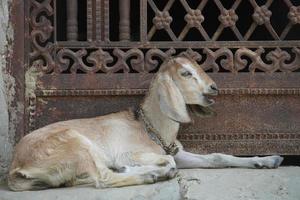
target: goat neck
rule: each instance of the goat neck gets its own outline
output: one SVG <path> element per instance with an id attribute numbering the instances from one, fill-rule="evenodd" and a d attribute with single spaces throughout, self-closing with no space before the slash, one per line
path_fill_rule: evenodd
<path id="1" fill-rule="evenodd" d="M 175 121 L 174 121 L 167 116 L 160 110 L 159 99 L 157 92 L 158 83 L 157 85 L 158 78 L 154 79 L 150 86 L 149 91 L 140 107 L 142 108 L 144 113 L 151 124 L 157 131 L 158 133 L 165 142 L 168 145 L 175 142 L 179 128 L 179 123 Z"/>

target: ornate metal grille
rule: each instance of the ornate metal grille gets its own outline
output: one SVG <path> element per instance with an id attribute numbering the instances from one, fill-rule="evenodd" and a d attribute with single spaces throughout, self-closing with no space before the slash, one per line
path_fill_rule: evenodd
<path id="1" fill-rule="evenodd" d="M 118 110 L 130 104 L 137 104 L 140 97 L 146 90 L 152 77 L 164 59 L 177 54 L 187 54 L 197 61 L 214 78 L 221 88 L 221 103 L 216 105 L 221 116 L 211 120 L 197 119 L 193 128 L 185 128 L 180 136 L 187 147 L 199 152 L 218 151 L 240 154 L 265 154 L 275 152 L 290 154 L 300 153 L 299 144 L 300 118 L 300 105 L 299 101 L 300 87 L 300 2 L 294 0 L 138 0 L 28 0 L 26 4 L 26 35 L 28 39 L 25 50 L 29 53 L 26 72 L 27 131 L 58 120 L 86 116 L 92 116 Z M 224 108 L 227 103 L 236 105 Z M 246 109 L 248 113 L 240 113 L 242 109 Z M 207 123 L 207 128 L 200 124 Z M 113 105 L 107 104 L 108 99 Z M 104 109 L 103 104 L 107 105 Z"/>

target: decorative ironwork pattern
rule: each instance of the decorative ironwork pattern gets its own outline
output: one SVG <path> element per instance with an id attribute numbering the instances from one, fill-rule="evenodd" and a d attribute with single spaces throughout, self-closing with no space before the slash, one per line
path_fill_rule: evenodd
<path id="1" fill-rule="evenodd" d="M 208 141 L 213 140 L 211 141 L 221 140 L 225 141 L 226 140 L 238 140 L 236 141 L 245 140 L 280 140 L 284 139 L 289 140 L 293 140 L 297 139 L 298 140 L 300 139 L 300 135 L 299 134 L 291 133 L 248 133 L 228 134 L 215 134 L 211 133 L 205 134 L 197 134 L 190 133 L 186 134 L 180 134 L 178 138 L 182 141 Z"/>
<path id="2" fill-rule="evenodd" d="M 139 49 L 135 48 L 127 50 L 116 48 L 111 51 L 111 49 L 104 49 L 100 48 L 88 53 L 87 49 L 81 49 L 73 50 L 64 48 L 57 51 L 55 58 L 58 64 L 54 67 L 54 72 L 59 73 L 70 71 L 72 73 L 77 73 L 79 70 L 86 73 L 95 73 L 99 72 L 110 73 L 114 73 L 118 72 L 129 73 L 133 71 L 141 73 L 148 73 L 157 70 L 159 63 L 168 58 L 174 55 L 182 54 L 192 58 L 197 61 L 202 68 L 207 71 L 211 71 L 215 72 L 224 71 L 236 73 L 240 71 L 247 72 L 263 71 L 264 72 L 270 73 L 278 71 L 285 72 L 292 72 L 298 70 L 300 67 L 300 48 L 295 48 L 291 49 L 293 55 L 293 59 L 288 51 L 279 48 L 273 49 L 266 49 L 267 53 L 264 55 L 265 49 L 261 48 L 254 50 L 246 48 L 234 49 L 224 48 L 226 47 L 215 50 L 207 48 L 193 50 L 188 48 L 186 51 L 171 49 L 165 51 L 160 49 Z"/>
<path id="3" fill-rule="evenodd" d="M 102 89 L 104 90 L 38 90 L 35 92 L 37 97 L 50 97 L 59 96 L 63 97 L 72 96 L 96 96 L 115 95 L 119 96 L 120 95 L 143 95 L 149 90 L 145 89 L 132 89 L 128 90 L 124 89 L 114 89 L 108 90 Z M 300 95 L 300 89 L 298 88 L 271 88 L 273 89 L 265 88 L 222 88 L 218 90 L 221 95 L 245 94 L 252 95 Z"/>
<path id="4" fill-rule="evenodd" d="M 56 64 L 53 58 L 52 54 L 55 48 L 53 41 L 50 40 L 53 36 L 54 29 L 53 24 L 53 16 L 54 12 L 52 0 L 45 0 L 41 1 L 31 0 L 30 9 L 31 10 L 30 17 L 30 31 L 31 47 L 32 51 L 30 52 L 30 56 L 31 64 L 35 65 L 40 67 L 40 70 L 46 73 L 51 72 L 54 68 Z"/>
<path id="5" fill-rule="evenodd" d="M 145 73 L 156 71 L 159 63 L 165 58 L 182 53 L 189 55 L 200 63 L 205 70 L 216 72 L 231 72 L 235 73 L 240 71 L 247 72 L 288 72 L 299 71 L 300 66 L 298 41 L 287 45 L 284 41 L 289 33 L 295 27 L 300 26 L 300 9 L 289 0 L 277 0 L 288 9 L 286 16 L 287 24 L 280 34 L 272 24 L 272 16 L 279 14 L 272 12 L 272 4 L 276 3 L 271 0 L 267 0 L 264 5 L 260 5 L 254 0 L 238 0 L 233 3 L 230 8 L 220 0 L 209 1 L 205 0 L 200 1 L 198 6 L 190 6 L 191 2 L 186 0 L 170 0 L 160 9 L 157 4 L 162 5 L 161 1 L 153 0 L 148 0 L 140 4 L 141 16 L 141 23 L 147 23 L 150 31 L 140 30 L 141 34 L 147 34 L 144 41 L 140 41 L 138 45 L 130 41 L 132 34 L 130 28 L 130 3 L 126 4 L 122 1 L 119 2 L 121 15 L 119 27 L 119 42 L 109 42 L 109 1 L 87 1 L 87 21 L 86 42 L 77 42 L 78 34 L 77 0 L 67 1 L 67 41 L 56 41 L 54 20 L 56 5 L 54 0 L 30 0 L 30 34 L 31 42 L 30 65 L 38 66 L 40 70 L 46 73 Z M 238 13 L 239 9 L 247 1 L 254 10 L 247 14 L 252 16 L 252 23 L 243 35 L 237 24 L 242 17 Z M 217 8 L 219 27 L 210 35 L 203 24 L 208 20 L 206 8 L 213 5 Z M 272 37 L 270 43 L 266 46 L 258 41 L 250 41 L 253 34 L 259 26 L 265 26 L 267 31 Z M 234 42 L 228 41 L 227 43 L 217 42 L 225 29 L 230 29 L 238 41 Z M 198 43 L 192 44 L 184 39 L 192 28 L 198 29 L 200 35 Z M 171 25 L 179 20 L 173 8 L 181 5 L 184 13 L 183 20 L 185 24 L 183 28 Z M 159 35 L 161 31 L 165 31 L 173 42 L 168 44 L 168 40 L 160 40 L 156 42 L 152 40 L 155 34 Z M 154 12 L 155 14 L 151 21 L 145 19 L 144 12 Z M 129 49 L 119 48 L 124 45 L 128 45 Z M 168 46 L 174 46 L 174 49 L 166 50 Z M 141 24 L 140 29 L 147 27 Z M 174 33 L 179 31 L 178 36 Z"/>
<path id="6" fill-rule="evenodd" d="M 185 12 L 184 18 L 186 23 L 177 38 L 174 32 L 179 30 L 173 30 L 171 27 L 171 22 L 175 23 L 179 20 L 177 13 L 170 14 L 170 10 L 172 10 L 175 5 L 176 0 L 169 0 L 161 11 L 157 6 L 157 4 L 162 4 L 157 0 L 148 0 L 149 5 L 154 12 L 155 17 L 152 19 L 153 24 L 148 33 L 148 39 L 151 40 L 156 31 L 165 30 L 170 37 L 170 39 L 174 41 L 183 40 L 191 28 L 195 27 L 206 41 L 210 40 L 214 41 L 218 40 L 220 36 L 226 28 L 230 28 L 238 41 L 256 40 L 251 38 L 251 37 L 255 30 L 260 26 L 266 26 L 266 33 L 270 34 L 272 40 L 282 40 L 286 39 L 287 35 L 294 25 L 299 25 L 300 19 L 300 7 L 292 4 L 291 0 L 286 0 L 280 1 L 281 5 L 279 5 L 289 9 L 288 13 L 286 13 L 286 18 L 288 21 L 283 31 L 279 30 L 276 31 L 271 22 L 272 18 L 272 14 L 279 14 L 277 13 L 272 13 L 271 6 L 276 2 L 272 0 L 268 0 L 264 5 L 258 5 L 259 1 L 253 0 L 249 0 L 250 6 L 253 7 L 253 12 L 246 14 L 252 15 L 252 24 L 248 25 L 244 23 L 244 26 L 248 26 L 247 30 L 243 35 L 237 26 L 237 21 L 240 20 L 236 12 L 239 10 L 243 3 L 249 1 L 243 0 L 236 0 L 229 9 L 224 7 L 225 1 L 215 0 L 210 1 L 206 0 L 200 1 L 198 6 L 194 9 L 189 5 L 190 2 L 186 0 L 178 0 L 184 9 L 180 11 Z M 207 16 L 203 15 L 203 10 L 208 9 L 205 7 L 211 6 L 213 4 L 217 7 L 210 12 L 219 13 L 218 19 L 219 21 L 219 25 L 212 35 L 208 35 L 206 28 L 204 28 L 202 24 L 207 20 Z M 248 7 L 247 12 L 252 9 Z"/>

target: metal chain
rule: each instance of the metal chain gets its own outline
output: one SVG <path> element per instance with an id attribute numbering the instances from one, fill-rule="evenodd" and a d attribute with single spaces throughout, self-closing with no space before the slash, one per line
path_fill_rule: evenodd
<path id="1" fill-rule="evenodd" d="M 164 149 L 167 154 L 171 155 L 175 155 L 178 151 L 179 150 L 178 146 L 174 142 L 169 145 L 167 145 L 163 138 L 160 136 L 159 132 L 155 129 L 151 123 L 145 115 L 141 107 L 138 112 L 139 116 L 139 117 L 143 122 L 145 126 L 146 131 L 148 135 L 155 143 L 159 145 Z"/>

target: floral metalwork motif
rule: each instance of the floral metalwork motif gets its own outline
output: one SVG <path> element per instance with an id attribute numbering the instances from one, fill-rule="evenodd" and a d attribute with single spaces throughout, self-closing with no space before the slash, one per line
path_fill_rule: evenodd
<path id="1" fill-rule="evenodd" d="M 271 18 L 272 12 L 265 6 L 260 6 L 262 7 L 257 7 L 255 10 L 254 14 L 252 16 L 255 22 L 259 25 L 265 24 L 265 23 L 270 21 L 270 16 Z"/>
<path id="2" fill-rule="evenodd" d="M 163 29 L 167 29 L 170 25 L 172 21 L 172 17 L 170 17 L 169 13 L 166 11 L 162 12 L 157 12 L 156 16 L 154 17 L 153 22 L 155 25 L 155 26 L 158 30 Z"/>
<path id="3" fill-rule="evenodd" d="M 204 17 L 201 12 L 201 10 L 197 9 L 195 10 L 190 10 L 188 14 L 186 14 L 185 18 L 184 18 L 186 22 L 187 22 L 190 27 L 200 27 L 201 23 L 204 21 Z"/>
<path id="4" fill-rule="evenodd" d="M 292 6 L 291 5 L 290 10 L 288 14 L 288 17 L 292 23 L 293 24 L 300 24 L 300 6 L 296 7 L 297 6 Z"/>
<path id="5" fill-rule="evenodd" d="M 224 9 L 222 13 L 219 17 L 220 22 L 222 23 L 224 27 L 227 27 L 234 26 L 236 22 L 238 19 L 238 17 L 233 9 L 228 10 Z"/>

